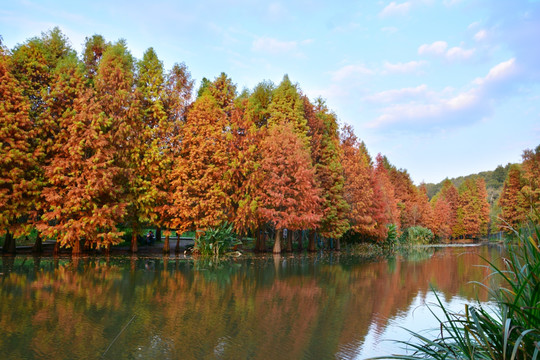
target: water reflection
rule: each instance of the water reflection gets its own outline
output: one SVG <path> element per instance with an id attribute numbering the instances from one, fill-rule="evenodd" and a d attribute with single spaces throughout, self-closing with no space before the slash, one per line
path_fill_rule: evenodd
<path id="1" fill-rule="evenodd" d="M 430 283 L 438 289 L 444 301 L 452 305 L 475 299 L 487 300 L 470 281 L 486 283 L 487 269 L 475 265 L 481 263 L 479 255 L 491 259 L 500 257 L 500 248 L 476 247 L 415 250 L 376 261 L 337 253 L 312 256 L 274 256 L 217 261 L 189 260 L 181 258 L 142 258 L 138 257 L 59 259 L 21 257 L 1 259 L 0 276 L 0 354 L 9 359 L 93 359 L 101 357 L 115 359 L 150 358 L 177 359 L 239 359 L 360 358 L 395 351 L 395 345 L 381 340 L 406 336 L 398 331 L 399 327 L 429 326 L 428 315 L 419 305 L 433 300 L 429 287 Z"/>

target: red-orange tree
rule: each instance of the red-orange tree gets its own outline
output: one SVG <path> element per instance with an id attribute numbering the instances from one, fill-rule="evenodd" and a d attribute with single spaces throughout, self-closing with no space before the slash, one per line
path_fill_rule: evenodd
<path id="1" fill-rule="evenodd" d="M 311 164 L 310 154 L 303 140 L 295 131 L 293 124 L 289 122 L 282 122 L 270 126 L 266 135 L 261 144 L 261 149 L 264 156 L 261 162 L 261 170 L 264 174 L 260 191 L 260 205 L 258 210 L 262 219 L 272 223 L 276 229 L 273 253 L 281 253 L 280 234 L 283 229 L 297 230 L 315 228 L 321 219 L 319 190 L 314 181 L 315 171 Z"/>
<path id="2" fill-rule="evenodd" d="M 341 145 L 344 154 L 343 159 L 343 166 L 345 175 L 344 196 L 350 207 L 348 217 L 351 229 L 353 231 L 362 237 L 383 240 L 386 234 L 383 211 L 377 207 L 374 196 L 375 192 L 372 184 L 372 169 L 371 160 L 363 142 L 359 142 L 351 127 L 345 125 L 342 130 L 341 139 Z"/>
<path id="3" fill-rule="evenodd" d="M 395 192 L 394 187 L 389 177 L 387 169 L 384 164 L 384 157 L 379 153 L 376 158 L 376 164 L 374 170 L 374 184 L 380 194 L 380 203 L 382 204 L 385 224 L 394 224 L 398 229 L 400 228 L 399 211 L 397 204 L 398 202 L 395 196 Z"/>

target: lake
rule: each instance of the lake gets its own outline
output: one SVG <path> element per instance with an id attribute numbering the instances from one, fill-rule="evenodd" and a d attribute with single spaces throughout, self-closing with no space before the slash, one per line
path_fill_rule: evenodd
<path id="1" fill-rule="evenodd" d="M 443 303 L 456 310 L 462 309 L 462 304 L 476 300 L 487 301 L 487 294 L 471 281 L 487 284 L 489 271 L 480 257 L 497 260 L 504 250 L 496 246 L 469 246 L 471 247 L 413 248 L 404 253 L 377 258 L 328 252 L 311 255 L 247 256 L 221 261 L 197 260 L 181 257 L 114 257 L 62 258 L 0 257 L 0 353 L 3 359 L 332 359 L 358 359 L 404 351 L 390 339 L 406 340 L 411 338 L 402 327 L 417 331 L 435 326 L 436 322 L 424 304 L 437 301 L 429 286 L 435 287 Z"/>

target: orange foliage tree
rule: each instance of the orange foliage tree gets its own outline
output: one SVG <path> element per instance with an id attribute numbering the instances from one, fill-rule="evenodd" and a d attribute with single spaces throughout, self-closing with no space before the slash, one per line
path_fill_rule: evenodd
<path id="1" fill-rule="evenodd" d="M 227 195 L 229 182 L 226 176 L 228 161 L 227 129 L 228 125 L 227 115 L 210 92 L 205 91 L 195 102 L 180 130 L 180 138 L 181 146 L 170 174 L 172 205 L 168 208 L 171 218 L 171 225 L 180 233 L 189 229 L 202 230 L 217 226 L 227 219 L 227 207 L 230 200 Z"/>
<path id="2" fill-rule="evenodd" d="M 35 156 L 30 145 L 34 131 L 29 116 L 30 105 L 27 99 L 23 94 L 19 83 L 10 73 L 8 67 L 8 58 L 0 47 L 0 96 L 1 100 L 0 106 L 0 233 L 5 235 L 5 240 L 3 246 L 3 252 L 15 253 L 15 241 L 13 237 L 21 235 L 29 232 L 29 226 L 18 219 L 27 213 L 32 209 L 37 188 L 36 179 L 36 167 Z"/>
<path id="3" fill-rule="evenodd" d="M 344 126 L 342 130 L 341 141 L 341 145 L 344 154 L 343 159 L 343 166 L 345 175 L 344 196 L 350 207 L 348 214 L 349 223 L 352 231 L 363 237 L 372 238 L 379 240 L 384 240 L 386 233 L 384 209 L 378 207 L 375 201 L 375 193 L 372 183 L 372 168 L 371 159 L 364 144 L 359 141 L 350 126 Z"/>
<path id="4" fill-rule="evenodd" d="M 264 155 L 260 168 L 263 173 L 263 179 L 261 183 L 259 213 L 262 219 L 273 224 L 275 228 L 275 240 L 273 253 L 281 253 L 281 245 L 280 241 L 281 231 L 285 228 L 292 230 L 311 229 L 316 228 L 321 218 L 319 190 L 314 180 L 315 176 L 315 171 L 311 164 L 310 154 L 302 138 L 295 132 L 293 124 L 289 122 L 284 122 L 271 125 L 261 144 L 261 150 Z"/>
<path id="5" fill-rule="evenodd" d="M 90 247 L 106 247 L 119 242 L 121 233 L 115 228 L 122 220 L 128 203 L 127 188 L 132 179 L 133 173 L 129 167 L 130 143 L 138 129 L 134 125 L 138 112 L 137 104 L 133 97 L 132 91 L 133 85 L 132 59 L 123 41 L 107 49 L 100 63 L 95 82 L 95 89 L 91 88 L 83 89 L 73 104 L 73 110 L 63 117 L 55 153 L 50 165 L 45 168 L 50 183 L 44 191 L 45 198 L 50 207 L 43 217 L 46 223 L 43 230 L 50 236 L 56 236 L 58 241 L 62 246 L 73 247 L 73 253 L 79 253 L 81 249 L 79 240 L 85 240 Z"/>

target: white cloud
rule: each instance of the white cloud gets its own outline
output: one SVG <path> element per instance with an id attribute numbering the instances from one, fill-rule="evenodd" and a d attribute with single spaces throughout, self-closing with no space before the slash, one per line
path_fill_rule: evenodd
<path id="1" fill-rule="evenodd" d="M 332 81 L 337 82 L 344 80 L 350 79 L 352 77 L 356 77 L 364 75 L 370 75 L 374 74 L 374 71 L 368 68 L 362 64 L 355 65 L 348 65 L 344 66 L 337 70 L 331 73 L 332 77 Z"/>
<path id="2" fill-rule="evenodd" d="M 421 45 L 418 49 L 418 55 L 431 55 L 436 56 L 443 57 L 451 61 L 461 60 L 465 60 L 470 58 L 475 54 L 475 49 L 465 49 L 461 47 L 457 47 L 448 48 L 448 44 L 444 41 L 436 41 L 430 44 L 425 44 Z"/>
<path id="3" fill-rule="evenodd" d="M 465 60 L 470 58 L 474 55 L 475 51 L 475 49 L 466 49 L 459 47 L 451 47 L 445 54 L 447 59 L 452 60 Z"/>
<path id="4" fill-rule="evenodd" d="M 366 98 L 367 101 L 386 103 L 392 104 L 382 109 L 382 114 L 374 121 L 367 125 L 372 128 L 382 128 L 387 127 L 413 129 L 427 129 L 440 128 L 476 122 L 484 118 L 491 112 L 494 105 L 507 94 L 511 92 L 511 85 L 518 72 L 518 67 L 514 58 L 504 61 L 491 68 L 485 77 L 475 79 L 471 82 L 466 90 L 453 94 L 448 94 L 447 90 L 437 93 L 429 90 L 425 84 L 417 87 L 391 90 L 385 91 Z"/>
<path id="5" fill-rule="evenodd" d="M 411 7 L 411 2 L 407 2 L 401 3 L 392 2 L 389 4 L 381 11 L 380 16 L 384 17 L 388 16 L 399 15 L 406 15 L 409 11 Z"/>
<path id="6" fill-rule="evenodd" d="M 411 73 L 416 72 L 422 67 L 426 65 L 428 63 L 425 61 L 409 61 L 411 62 L 401 63 L 393 63 L 385 62 L 384 64 L 384 68 L 387 73 Z"/>
<path id="7" fill-rule="evenodd" d="M 444 54 L 447 48 L 448 44 L 444 41 L 436 41 L 431 44 L 424 44 L 419 47 L 418 52 L 419 55 L 440 55 Z"/>
<path id="8" fill-rule="evenodd" d="M 487 35 L 487 31 L 483 29 L 481 30 L 480 30 L 474 35 L 474 39 L 477 41 L 481 41 L 486 39 Z"/>
<path id="9" fill-rule="evenodd" d="M 517 67 L 516 62 L 514 57 L 504 62 L 500 63 L 492 68 L 491 68 L 486 77 L 482 78 L 475 79 L 474 84 L 479 86 L 483 86 L 486 84 L 490 84 L 498 83 L 507 79 L 511 77 L 517 73 Z"/>

